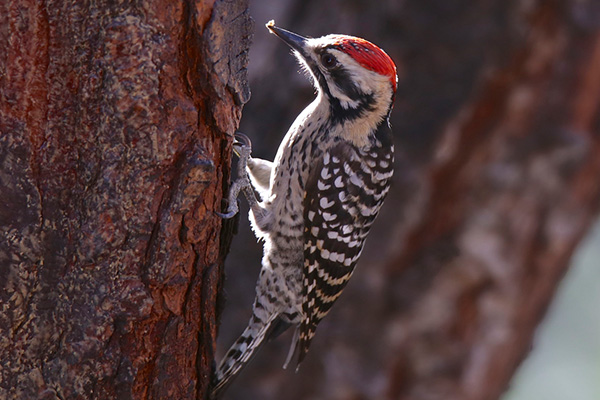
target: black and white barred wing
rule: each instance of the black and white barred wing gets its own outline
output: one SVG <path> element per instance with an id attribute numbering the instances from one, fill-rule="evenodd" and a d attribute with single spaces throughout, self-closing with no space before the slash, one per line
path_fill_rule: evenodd
<path id="1" fill-rule="evenodd" d="M 306 193 L 304 201 L 304 281 L 303 318 L 300 327 L 298 348 L 299 352 L 298 365 L 305 356 L 318 323 L 328 312 L 349 280 L 362 250 L 365 239 L 389 189 L 389 180 L 392 176 L 393 148 L 374 147 L 363 152 L 346 142 L 340 142 L 329 150 L 311 172 L 306 184 Z"/>

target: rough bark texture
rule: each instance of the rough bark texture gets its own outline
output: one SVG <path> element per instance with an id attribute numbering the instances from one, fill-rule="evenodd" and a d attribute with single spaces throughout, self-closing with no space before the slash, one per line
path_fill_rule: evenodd
<path id="1" fill-rule="evenodd" d="M 297 375 L 281 369 L 291 337 L 285 335 L 265 348 L 230 389 L 228 399 L 340 399 L 485 400 L 498 399 L 531 346 L 534 330 L 544 313 L 578 243 L 596 217 L 600 200 L 600 12 L 597 1 L 412 0 L 404 1 L 344 1 L 291 0 L 266 3 L 258 0 L 250 6 L 258 27 L 251 57 L 250 73 L 253 98 L 245 109 L 241 129 L 252 138 L 256 155 L 272 159 L 277 144 L 297 114 L 314 95 L 285 46 L 265 32 L 261 24 L 274 17 L 278 25 L 312 37 L 337 31 L 364 37 L 381 45 L 401 66 L 401 81 L 392 121 L 398 152 L 394 187 L 379 217 L 353 279 L 328 317 L 321 324 L 307 358 Z M 248 227 L 241 227 L 242 234 L 234 240 L 227 267 L 229 301 L 219 339 L 220 348 L 225 349 L 241 331 L 248 320 L 260 259 L 260 245 L 254 245 Z"/>
<path id="2" fill-rule="evenodd" d="M 0 2 L 0 399 L 192 399 L 204 397 L 211 372 L 216 333 L 215 307 L 220 286 L 222 263 L 232 232 L 232 223 L 223 223 L 213 211 L 220 211 L 224 183 L 228 182 L 232 138 L 249 95 L 245 66 L 252 28 L 245 1 L 141 1 L 137 2 L 15 1 Z"/>

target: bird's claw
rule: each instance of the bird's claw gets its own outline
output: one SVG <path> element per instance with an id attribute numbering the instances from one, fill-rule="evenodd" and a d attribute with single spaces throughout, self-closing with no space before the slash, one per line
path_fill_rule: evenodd
<path id="1" fill-rule="evenodd" d="M 237 156 L 241 158 L 244 157 L 246 152 L 247 152 L 249 158 L 251 151 L 252 143 L 248 136 L 240 132 L 236 132 L 234 136 L 233 150 Z"/>
<path id="2" fill-rule="evenodd" d="M 215 213 L 220 217 L 223 219 L 229 219 L 235 216 L 239 211 L 239 206 L 237 200 L 232 204 L 235 204 L 235 206 L 229 206 L 227 211 L 226 213 L 216 212 Z"/>
<path id="3" fill-rule="evenodd" d="M 227 219 L 231 218 L 237 214 L 239 210 L 238 200 L 237 199 L 240 191 L 244 189 L 244 187 L 251 185 L 247 176 L 242 175 L 235 181 L 231 185 L 229 190 L 227 202 L 228 204 L 227 213 L 216 213 L 222 218 Z"/>
<path id="4" fill-rule="evenodd" d="M 244 134 L 240 132 L 236 132 L 234 138 L 233 149 L 240 159 L 238 160 L 237 174 L 238 178 L 231 184 L 228 196 L 228 208 L 226 213 L 217 212 L 216 214 L 222 218 L 227 219 L 231 218 L 237 214 L 239 210 L 239 207 L 237 199 L 240 191 L 250 188 L 251 190 L 251 185 L 246 168 L 251 152 L 251 140 Z"/>

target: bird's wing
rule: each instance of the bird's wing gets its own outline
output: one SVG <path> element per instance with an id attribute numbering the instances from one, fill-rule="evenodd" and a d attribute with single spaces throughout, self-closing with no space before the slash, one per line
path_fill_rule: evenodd
<path id="1" fill-rule="evenodd" d="M 378 147 L 365 153 L 361 152 L 348 142 L 340 141 L 329 149 L 315 165 L 306 181 L 304 204 L 304 221 L 303 318 L 299 329 L 298 354 L 298 366 L 305 356 L 318 323 L 328 312 L 349 280 L 362 250 L 365 239 L 387 192 L 391 175 L 392 164 L 390 149 Z M 377 159 L 388 157 L 386 171 L 382 172 Z"/>

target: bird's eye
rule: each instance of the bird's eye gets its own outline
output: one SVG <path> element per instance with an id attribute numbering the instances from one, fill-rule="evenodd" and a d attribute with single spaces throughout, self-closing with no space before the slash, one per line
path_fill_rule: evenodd
<path id="1" fill-rule="evenodd" d="M 329 69 L 334 67 L 337 65 L 337 61 L 335 57 L 330 54 L 326 53 L 324 53 L 321 57 L 321 62 L 323 66 Z"/>

